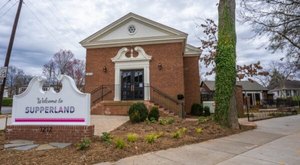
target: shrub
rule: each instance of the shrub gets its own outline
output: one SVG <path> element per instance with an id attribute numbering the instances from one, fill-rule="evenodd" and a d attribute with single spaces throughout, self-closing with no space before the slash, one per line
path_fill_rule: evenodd
<path id="1" fill-rule="evenodd" d="M 204 116 L 210 116 L 210 108 L 207 106 L 205 106 L 204 109 Z"/>
<path id="2" fill-rule="evenodd" d="M 2 106 L 12 106 L 13 99 L 11 98 L 3 98 L 2 102 Z"/>
<path id="3" fill-rule="evenodd" d="M 115 143 L 116 147 L 116 148 L 121 149 L 123 149 L 126 145 L 125 141 L 123 139 L 119 138 L 117 138 L 114 143 Z"/>
<path id="4" fill-rule="evenodd" d="M 134 103 L 134 104 L 130 106 L 128 113 L 129 117 L 131 122 L 136 123 L 145 121 L 148 115 L 148 111 L 144 103 Z"/>
<path id="5" fill-rule="evenodd" d="M 202 128 L 195 128 L 195 132 L 198 134 L 202 133 Z"/>
<path id="6" fill-rule="evenodd" d="M 136 142 L 138 139 L 138 135 L 134 133 L 131 133 L 127 134 L 127 141 L 130 142 Z"/>
<path id="7" fill-rule="evenodd" d="M 175 122 L 174 118 L 170 117 L 167 118 L 159 119 L 159 124 L 164 125 L 166 125 L 171 124 Z"/>
<path id="8" fill-rule="evenodd" d="M 186 128 L 182 128 L 178 130 L 172 134 L 172 137 L 178 139 L 180 138 L 186 133 L 187 129 Z"/>
<path id="9" fill-rule="evenodd" d="M 83 150 L 89 148 L 91 143 L 91 140 L 87 138 L 83 138 L 77 145 L 77 150 Z"/>
<path id="10" fill-rule="evenodd" d="M 164 134 L 162 133 L 157 134 L 155 133 L 151 133 L 145 136 L 145 138 L 146 142 L 152 144 L 153 143 Z"/>
<path id="11" fill-rule="evenodd" d="M 191 114 L 197 116 L 201 116 L 203 113 L 203 106 L 201 104 L 195 103 L 194 103 L 191 108 Z"/>
<path id="12" fill-rule="evenodd" d="M 151 122 L 155 121 L 153 120 L 158 121 L 159 117 L 160 117 L 159 112 L 159 111 L 158 107 L 154 106 L 156 107 L 152 107 L 149 113 L 148 118 Z"/>
<path id="13" fill-rule="evenodd" d="M 111 143 L 111 142 L 113 138 L 110 134 L 111 133 L 103 132 L 101 138 L 101 140 L 107 143 Z"/>

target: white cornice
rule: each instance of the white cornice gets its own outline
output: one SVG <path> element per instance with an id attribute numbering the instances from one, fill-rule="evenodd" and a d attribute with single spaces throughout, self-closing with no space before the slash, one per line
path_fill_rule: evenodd
<path id="1" fill-rule="evenodd" d="M 142 39 L 142 38 L 138 40 L 117 40 L 104 43 L 106 42 L 103 42 L 91 43 L 84 46 L 86 48 L 98 48 L 115 47 L 119 47 L 131 45 L 130 46 L 140 45 L 157 44 L 170 43 L 185 42 L 184 38 L 180 38 L 176 37 L 178 38 L 164 38 L 150 39 L 146 38 Z"/>
<path id="2" fill-rule="evenodd" d="M 189 44 L 186 44 L 184 55 L 185 57 L 192 56 L 200 56 L 201 52 L 202 53 L 201 49 L 196 47 Z"/>
<path id="3" fill-rule="evenodd" d="M 187 36 L 187 34 L 183 32 L 151 20 L 133 13 L 129 13 L 112 23 L 100 30 L 83 40 L 80 43 L 83 47 L 87 48 L 94 47 L 110 47 L 118 45 L 119 46 L 122 42 L 127 44 L 133 42 L 131 43 L 140 42 L 152 42 L 149 40 L 152 40 L 156 42 L 159 41 L 163 41 L 167 40 L 176 39 L 174 40 L 182 39 L 186 40 Z M 99 40 L 99 38 L 103 37 L 112 32 L 119 27 L 132 20 L 133 20 L 144 25 L 152 28 L 158 31 L 160 31 L 166 34 L 166 36 L 147 37 L 145 38 L 130 38 L 114 40 Z"/>

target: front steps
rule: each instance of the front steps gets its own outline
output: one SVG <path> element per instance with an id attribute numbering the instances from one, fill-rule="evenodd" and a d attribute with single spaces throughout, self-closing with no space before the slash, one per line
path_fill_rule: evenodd
<path id="1" fill-rule="evenodd" d="M 149 101 L 137 100 L 133 101 L 102 101 L 97 103 L 93 106 L 91 108 L 91 114 L 96 115 L 127 115 L 129 108 L 131 105 L 137 102 L 143 102 L 150 111 L 151 107 L 156 106 L 158 107 L 160 112 L 160 116 L 174 116 L 174 113 L 165 109 L 164 108 Z"/>

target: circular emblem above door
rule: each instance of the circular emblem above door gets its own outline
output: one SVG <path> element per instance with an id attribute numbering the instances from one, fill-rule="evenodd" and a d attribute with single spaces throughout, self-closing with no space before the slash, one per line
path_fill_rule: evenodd
<path id="1" fill-rule="evenodd" d="M 128 28 L 129 35 L 130 34 L 132 35 L 136 33 L 136 27 L 134 25 L 129 25 Z"/>

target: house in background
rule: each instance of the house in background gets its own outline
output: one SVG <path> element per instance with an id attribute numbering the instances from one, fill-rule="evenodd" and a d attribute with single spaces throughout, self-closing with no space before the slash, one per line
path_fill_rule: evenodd
<path id="1" fill-rule="evenodd" d="M 282 85 L 278 84 L 273 86 L 273 87 L 269 92 L 274 94 L 274 99 L 280 98 L 284 98 L 291 97 L 300 96 L 300 81 L 292 80 L 286 80 L 282 82 Z"/>
<path id="2" fill-rule="evenodd" d="M 262 105 L 263 100 L 267 98 L 267 91 L 269 90 L 258 83 L 254 81 L 237 81 L 236 84 L 237 86 L 241 86 L 243 95 L 244 105 L 252 106 L 261 105 Z M 214 100 L 213 95 L 214 97 L 215 87 L 215 81 L 202 81 L 200 86 L 201 96 L 201 101 L 210 101 Z"/>
<path id="3" fill-rule="evenodd" d="M 132 13 L 129 13 L 80 42 L 82 46 L 86 48 L 86 76 L 85 91 L 91 93 L 92 105 L 92 114 L 127 114 L 128 107 L 132 102 L 139 101 L 149 102 L 150 101 L 157 103 L 161 106 L 178 114 L 180 102 L 177 97 L 181 94 L 184 95 L 184 109 L 189 114 L 192 103 L 200 103 L 200 92 L 199 81 L 200 83 L 198 60 L 199 62 L 200 49 L 186 43 L 188 34 L 175 29 Z"/>

